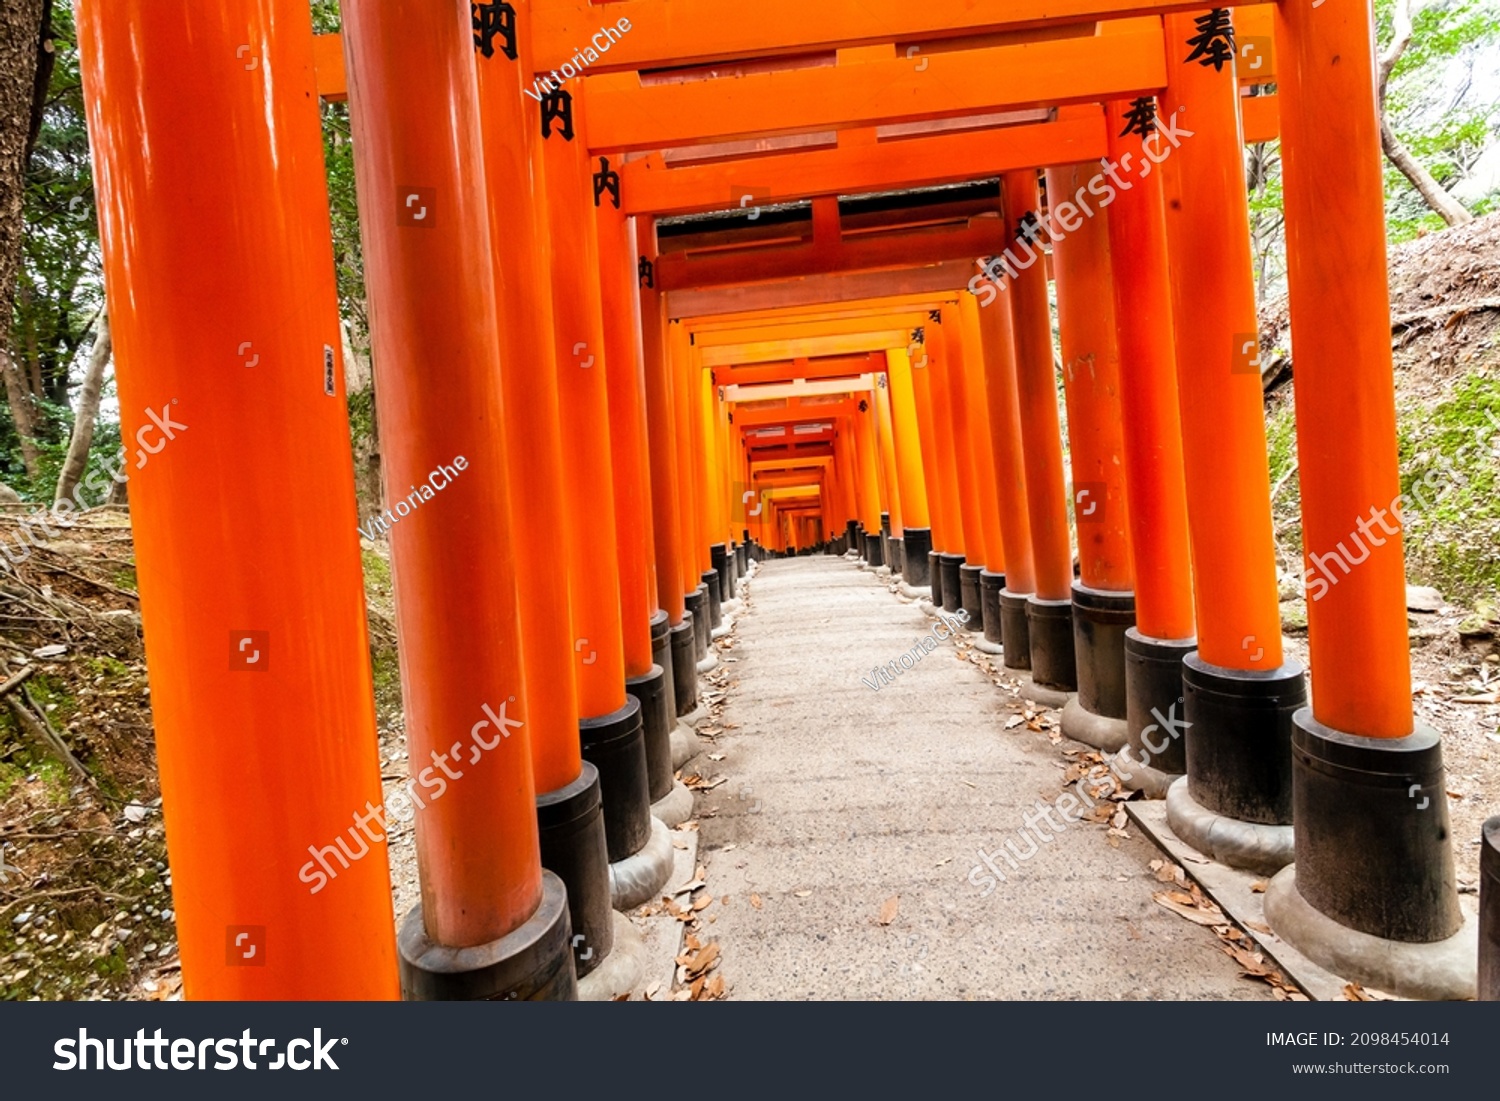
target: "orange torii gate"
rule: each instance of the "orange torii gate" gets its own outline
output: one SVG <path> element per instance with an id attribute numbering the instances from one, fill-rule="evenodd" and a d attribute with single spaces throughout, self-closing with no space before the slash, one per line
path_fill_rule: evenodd
<path id="1" fill-rule="evenodd" d="M 519 268 L 496 246 L 485 186 L 496 118 L 524 119 L 540 138 L 541 191 L 515 191 L 516 206 L 551 241 L 553 338 L 558 393 L 581 437 L 561 446 L 564 530 L 542 534 L 566 560 L 572 621 L 598 655 L 573 670 L 592 751 L 627 755 L 603 801 L 621 848 L 650 864 L 648 761 L 624 679 L 656 663 L 652 621 L 666 612 L 669 651 L 691 618 L 704 662 L 744 420 L 773 414 L 736 404 L 734 428 L 710 371 L 815 355 L 883 354 L 890 370 L 899 498 L 905 504 L 916 454 L 939 553 L 1004 567 L 1000 634 L 1008 663 L 1023 650 L 1041 688 L 1070 685 L 1072 569 L 1042 265 L 1016 275 L 988 307 L 933 306 L 977 336 L 988 417 L 971 416 L 975 338 L 863 343 L 844 333 L 744 342 L 720 365 L 695 347 L 685 319 L 742 308 L 800 308 L 905 293 L 990 289 L 965 260 L 1004 252 L 1043 211 L 1035 171 L 1088 161 L 1117 138 L 1101 104 L 1211 102 L 1219 132 L 1159 175 L 1181 205 L 1162 235 L 1143 206 L 1123 239 L 1156 242 L 1158 263 L 1137 269 L 1175 300 L 1175 395 L 1153 360 L 1146 392 L 1132 394 L 1124 261 L 1110 264 L 1121 339 L 1123 451 L 1183 447 L 1187 536 L 1220 584 L 1254 574 L 1243 606 L 1200 590 L 1197 623 L 1164 614 L 1157 639 L 1176 644 L 1202 631 L 1200 663 L 1186 666 L 1202 727 L 1188 739 L 1187 791 L 1221 820 L 1290 796 L 1297 862 L 1273 880 L 1266 904 L 1272 926 L 1320 963 L 1387 989 L 1437 997 L 1473 989 L 1473 952 L 1457 906 L 1437 734 L 1413 728 L 1406 637 L 1399 506 L 1370 5 L 1274 4 L 1277 97 L 1240 97 L 1229 11 L 1172 0 L 1019 0 L 980 14 L 965 0 L 764 3 L 756 20 L 731 21 L 709 0 L 517 0 L 509 33 L 473 36 L 468 3 L 403 6 L 345 0 L 347 42 L 313 44 L 298 0 L 223 0 L 212 19 L 182 0 L 82 0 L 80 24 L 123 395 L 186 387 L 208 437 L 272 393 L 286 423 L 322 425 L 320 460 L 332 471 L 343 444 L 309 406 L 337 394 L 335 341 L 320 342 L 316 318 L 289 331 L 277 315 L 301 309 L 328 243 L 309 166 L 319 164 L 310 82 L 338 95 L 348 56 L 377 343 L 390 487 L 425 477 L 431 446 L 462 446 L 468 475 L 393 534 L 413 768 L 494 707 L 509 739 L 418 814 L 424 902 L 403 927 L 399 964 L 408 996 L 570 997 L 575 985 L 568 897 L 539 857 L 536 787 L 526 716 L 542 731 L 568 726 L 519 643 L 517 495 L 526 492 L 503 432 L 525 435 L 499 333 L 535 324 L 536 296 L 494 286 Z M 309 723 L 330 727 L 325 788 L 358 800 L 377 791 L 365 706 L 325 715 L 327 691 L 307 692 L 305 714 L 267 716 L 266 696 L 198 668 L 203 606 L 281 624 L 316 604 L 327 624 L 357 621 L 359 573 L 354 547 L 311 580 L 289 561 L 247 606 L 195 595 L 257 570 L 258 539 L 183 539 L 178 513 L 276 482 L 275 449 L 253 468 L 203 464 L 204 479 L 143 479 L 136 520 L 170 837 L 183 884 L 182 945 L 192 996 L 305 996 L 303 958 L 339 939 L 361 955 L 321 965 L 325 994 L 393 994 L 389 925 L 378 873 L 343 869 L 359 905 L 335 910 L 287 890 L 275 861 L 299 856 L 348 810 L 322 804 L 253 839 L 235 836 L 237 803 L 200 797 L 238 756 L 194 736 L 202 720 L 243 731 L 261 764 L 293 757 Z M 1234 427 L 1236 485 L 1254 488 L 1257 461 L 1242 359 L 1253 322 L 1240 286 L 1213 315 L 1199 314 L 1185 258 L 1235 272 L 1234 205 L 1203 184 L 1230 127 L 1283 135 L 1315 701 L 1293 713 L 1295 676 L 1266 638 L 1261 529 L 1206 494 L 1205 419 L 1222 414 Z M 802 546 L 818 518 L 879 524 L 879 409 L 852 399 L 832 414 L 834 459 L 772 503 L 781 545 Z M 813 182 L 811 230 L 736 253 L 663 255 L 655 218 L 676 201 L 744 210 L 736 192 L 784 200 L 802 162 Z M 1002 219 L 964 218 L 922 235 L 898 220 L 852 234 L 836 196 L 941 180 L 981 141 L 989 150 L 966 178 L 1006 176 Z M 182 354 L 243 341 L 244 308 L 292 362 L 314 347 L 325 388 L 240 392 L 179 371 Z M 157 248 L 205 173 L 254 180 L 229 225 L 210 212 L 187 228 L 232 250 L 212 261 L 227 308 L 204 302 Z M 773 186 L 728 167 L 608 160 L 642 150 L 834 134 L 834 149 L 778 150 Z M 217 956 L 230 901 L 246 924 L 287 930 L 289 968 L 236 975 Z M 608 372 L 633 371 L 630 336 L 603 327 L 601 293 L 630 302 L 618 267 L 645 259 L 660 277 L 641 300 L 643 397 Z M 1162 486 L 1124 464 L 1139 615 L 1147 609 L 1139 514 Z M 251 83 L 221 69 L 247 26 L 287 81 Z M 247 283 L 267 239 L 302 259 L 259 290 Z M 341 545 L 301 510 L 273 517 L 296 545 Z M 736 79 L 643 78 L 641 70 L 711 63 Z M 1009 114 L 982 138 L 932 129 L 933 122 Z M 444 388 L 422 386 L 421 353 L 443 334 Z M 918 143 L 934 174 L 898 179 L 902 143 Z M 253 845 L 256 858 L 232 884 L 211 867 Z M 1159 434 L 1132 443 L 1131 410 L 1146 401 Z M 1336 558 L 1356 530 L 1373 544 L 1357 565 Z M 295 238 L 271 195 L 301 195 Z M 521 78 L 479 83 L 474 53 Z M 191 148 L 193 163 L 161 153 L 142 177 L 136 151 Z M 574 51 L 606 22 L 618 29 L 590 59 Z M 474 647 L 460 667 L 441 658 L 456 634 Z M 611 414 L 639 423 L 647 428 L 615 445 Z M 1237 755 L 1194 763 L 1240 733 Z M 461 573 L 443 568 L 456 546 L 472 548 Z M 273 520 L 255 504 L 235 514 L 250 525 Z M 264 766 L 258 796 L 287 788 Z M 562 780 L 571 754 L 545 744 Z M 1411 789 L 1435 796 L 1420 817 Z M 602 290 L 593 260 L 612 256 Z"/>

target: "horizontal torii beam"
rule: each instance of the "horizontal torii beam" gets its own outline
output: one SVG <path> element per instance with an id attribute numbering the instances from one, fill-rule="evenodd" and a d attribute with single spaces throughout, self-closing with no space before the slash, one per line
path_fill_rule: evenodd
<path id="1" fill-rule="evenodd" d="M 745 250 L 724 250 L 701 255 L 670 254 L 658 257 L 656 276 L 658 288 L 667 291 L 783 280 L 805 276 L 887 268 L 909 268 L 959 259 L 971 265 L 974 258 L 997 254 L 1009 243 L 999 218 L 981 218 L 960 229 L 925 229 L 865 235 L 849 240 Z"/>
<path id="2" fill-rule="evenodd" d="M 795 339 L 782 339 L 705 349 L 701 354 L 703 367 L 745 365 L 791 359 L 874 352 L 907 347 L 910 337 L 909 329 L 901 329 Z"/>
<path id="3" fill-rule="evenodd" d="M 531 28 L 532 55 L 539 71 L 550 71 L 568 61 L 604 26 L 617 27 L 623 17 L 630 30 L 591 66 L 589 71 L 636 70 L 747 58 L 829 51 L 880 43 L 932 41 L 1016 30 L 1207 8 L 1200 0 L 1007 0 L 977 5 L 971 0 L 759 0 L 752 6 L 728 12 L 721 0 L 626 0 L 599 6 L 583 0 L 533 0 Z"/>
<path id="4" fill-rule="evenodd" d="M 1063 109 L 1056 121 L 876 142 L 870 130 L 862 142 L 847 132 L 839 137 L 839 147 L 672 168 L 657 154 L 626 163 L 620 170 L 623 208 L 630 215 L 667 215 L 731 208 L 751 199 L 754 205 L 786 202 L 826 195 L 844 195 L 933 186 L 998 175 L 1007 171 L 1096 160 L 1105 156 L 1107 140 L 1102 107 L 1091 105 Z"/>
<path id="5" fill-rule="evenodd" d="M 932 54 L 926 70 L 914 74 L 912 59 L 899 56 L 894 47 L 839 58 L 839 65 L 754 73 L 735 79 L 644 85 L 634 72 L 587 77 L 583 124 L 590 150 L 603 153 L 648 150 L 781 134 L 837 130 L 1028 108 L 1132 98 L 1159 92 L 1166 83 L 1166 51 L 1161 24 L 1144 23 L 1108 36 L 1060 39 Z"/>
<path id="6" fill-rule="evenodd" d="M 899 270 L 845 272 L 799 277 L 778 282 L 739 287 L 721 287 L 679 290 L 666 293 L 668 317 L 683 321 L 744 311 L 773 310 L 855 303 L 874 298 L 905 295 L 947 295 L 964 289 L 977 270 L 972 257 Z"/>

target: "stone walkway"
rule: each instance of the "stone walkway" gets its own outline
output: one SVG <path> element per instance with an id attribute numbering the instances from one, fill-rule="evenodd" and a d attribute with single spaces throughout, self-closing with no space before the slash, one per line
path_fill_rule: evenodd
<path id="1" fill-rule="evenodd" d="M 1113 848 L 1104 825 L 1075 822 L 1035 847 L 1020 837 L 1039 800 L 1053 806 L 1063 790 L 1064 749 L 1083 747 L 1005 723 L 1020 709 L 1017 700 L 945 641 L 894 682 L 875 691 L 862 682 L 875 666 L 907 653 L 937 622 L 890 592 L 883 581 L 842 558 L 806 557 L 763 563 L 735 630 L 724 731 L 687 770 L 728 781 L 698 797 L 700 855 L 716 905 L 705 937 L 719 939 L 729 996 L 738 999 L 1266 999 L 1270 988 L 1243 978 L 1212 933 L 1158 906 L 1151 894 L 1164 888 L 1147 866 L 1161 854 L 1131 826 Z M 970 878 L 982 846 L 1008 876 L 983 896 L 987 868 Z M 1025 859 L 1014 869 L 998 853 L 1008 837 Z"/>

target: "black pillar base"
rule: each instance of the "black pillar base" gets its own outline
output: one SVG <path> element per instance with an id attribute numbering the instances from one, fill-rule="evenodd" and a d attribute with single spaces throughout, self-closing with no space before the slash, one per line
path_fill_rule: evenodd
<path id="1" fill-rule="evenodd" d="M 676 674 L 673 663 L 670 634 L 670 623 L 667 611 L 658 609 L 650 621 L 653 662 L 663 670 L 665 681 L 664 689 L 671 720 L 675 720 L 677 695 L 675 682 Z"/>
<path id="2" fill-rule="evenodd" d="M 685 611 L 682 622 L 669 630 L 674 697 L 677 716 L 685 716 L 697 708 L 696 635 L 691 611 Z"/>
<path id="3" fill-rule="evenodd" d="M 903 542 L 900 537 L 893 536 L 886 542 L 886 551 L 888 555 L 888 560 L 887 564 L 890 569 L 892 576 L 902 576 L 904 571 L 904 551 Z"/>
<path id="4" fill-rule="evenodd" d="M 741 543 L 736 549 L 736 554 L 738 561 L 738 568 L 740 576 L 745 576 L 749 572 L 748 567 L 751 556 L 751 549 L 746 543 Z"/>
<path id="5" fill-rule="evenodd" d="M 737 591 L 737 585 L 740 575 L 738 548 L 731 544 L 727 549 L 726 562 L 729 580 L 728 587 L 725 593 L 726 599 L 733 599 Z"/>
<path id="6" fill-rule="evenodd" d="M 902 545 L 901 553 L 902 575 L 907 584 L 914 587 L 930 586 L 930 568 L 931 536 L 930 529 L 908 527 L 904 531 L 900 541 Z"/>
<path id="7" fill-rule="evenodd" d="M 867 564 L 872 568 L 879 568 L 885 564 L 884 549 L 884 544 L 881 533 L 877 532 L 866 535 L 865 557 Z"/>
<path id="8" fill-rule="evenodd" d="M 846 521 L 844 552 L 847 553 L 849 548 L 854 548 L 857 550 L 860 546 L 859 538 L 860 526 L 858 520 L 850 520 Z"/>
<path id="9" fill-rule="evenodd" d="M 1407 737 L 1391 739 L 1358 737 L 1324 726 L 1305 707 L 1294 714 L 1292 735 L 1294 839 L 1297 893 L 1316 910 L 1347 928 L 1397 942 L 1430 943 L 1451 937 L 1464 923 L 1458 901 L 1441 745 L 1437 732 L 1420 726 Z"/>
<path id="10" fill-rule="evenodd" d="M 969 614 L 965 622 L 965 630 L 982 631 L 984 625 L 981 592 L 981 576 L 984 571 L 982 566 L 967 564 L 960 566 L 960 607 Z"/>
<path id="11" fill-rule="evenodd" d="M 1018 594 L 1002 588 L 1000 600 L 1003 642 L 1003 665 L 1010 670 L 1031 670 L 1030 627 L 1027 612 L 1031 594 Z"/>
<path id="12" fill-rule="evenodd" d="M 927 556 L 931 602 L 935 609 L 942 609 L 944 603 L 943 580 L 941 564 L 942 554 L 936 551 L 929 551 Z"/>
<path id="13" fill-rule="evenodd" d="M 1292 825 L 1292 716 L 1306 704 L 1307 694 L 1303 666 L 1292 660 L 1269 672 L 1246 672 L 1209 665 L 1194 651 L 1183 659 L 1185 761 L 1189 793 L 1197 804 L 1222 816 L 1256 824 Z M 1164 735 L 1177 733 L 1175 729 L 1160 731 Z"/>
<path id="14" fill-rule="evenodd" d="M 1480 862 L 1480 884 L 1479 954 L 1477 999 L 1484 1001 L 1500 1001 L 1500 815 L 1487 820 L 1482 827 L 1482 846 Z"/>
<path id="15" fill-rule="evenodd" d="M 706 584 L 701 584 L 684 597 L 686 610 L 692 614 L 695 639 L 695 676 L 696 674 L 696 661 L 701 661 L 706 657 L 711 639 L 711 628 L 708 588 Z"/>
<path id="16" fill-rule="evenodd" d="M 718 580 L 720 603 L 732 599 L 734 590 L 728 564 L 728 546 L 721 543 L 710 546 L 711 565 L 712 570 L 716 573 Z"/>
<path id="17" fill-rule="evenodd" d="M 400 983 L 403 999 L 417 1001 L 459 1000 L 524 1001 L 577 1001 L 577 989 L 566 888 L 559 876 L 544 870 L 542 900 L 530 919 L 511 933 L 487 944 L 458 948 L 438 944 L 427 937 L 419 904 L 407 915 L 398 933 Z"/>
<path id="18" fill-rule="evenodd" d="M 988 642 L 1004 648 L 1003 619 L 1000 596 L 1005 586 L 1005 574 L 983 570 L 980 575 L 980 601 L 982 608 L 984 638 Z"/>
<path id="19" fill-rule="evenodd" d="M 536 796 L 542 867 L 558 876 L 566 886 L 576 973 L 580 979 L 596 968 L 610 953 L 615 942 L 608 856 L 603 821 L 598 773 L 592 764 L 584 760 L 578 779 L 565 787 Z"/>
<path id="20" fill-rule="evenodd" d="M 1196 639 L 1166 640 L 1148 638 L 1132 627 L 1125 632 L 1127 738 L 1131 757 L 1129 768 L 1143 765 L 1173 779 L 1185 772 L 1185 746 L 1182 738 L 1168 738 L 1160 754 L 1143 742 L 1143 733 L 1152 728 L 1160 729 L 1175 708 L 1180 708 L 1183 702 L 1183 661 L 1197 646 Z M 1152 735 L 1152 742 L 1160 747 L 1162 738 Z M 1165 795 L 1165 784 L 1159 795 Z"/>
<path id="21" fill-rule="evenodd" d="M 1033 595 L 1028 599 L 1027 610 L 1032 679 L 1035 684 L 1058 691 L 1071 692 L 1078 689 L 1071 600 L 1043 600 Z"/>
<path id="22" fill-rule="evenodd" d="M 961 555 L 944 553 L 939 555 L 939 567 L 941 571 L 942 606 L 945 611 L 956 612 L 962 605 L 961 575 L 960 570 L 966 559 Z"/>
<path id="23" fill-rule="evenodd" d="M 1126 718 L 1125 655 L 1125 631 L 1135 623 L 1134 593 L 1099 590 L 1075 583 L 1073 587 L 1073 625 L 1079 705 L 1091 714 L 1121 720 Z"/>
<path id="24" fill-rule="evenodd" d="M 580 732 L 583 758 L 598 768 L 605 830 L 609 859 L 613 863 L 633 855 L 645 845 L 650 836 L 651 820 L 647 763 L 640 703 L 628 696 L 625 706 L 611 714 L 580 719 Z"/>
<path id="25" fill-rule="evenodd" d="M 654 664 L 650 673 L 640 677 L 628 678 L 626 682 L 626 692 L 640 704 L 644 745 L 646 754 L 649 801 L 655 803 L 671 792 L 674 779 L 670 741 L 671 730 L 675 723 L 675 700 L 668 694 L 666 674 L 662 666 Z"/>
<path id="26" fill-rule="evenodd" d="M 701 575 L 703 583 L 707 590 L 709 616 L 708 621 L 711 632 L 718 629 L 722 626 L 722 593 L 720 589 L 720 574 L 715 570 L 708 570 Z"/>
<path id="27" fill-rule="evenodd" d="M 883 511 L 880 515 L 880 546 L 883 563 L 889 567 L 892 563 L 891 541 L 892 543 L 890 514 Z"/>

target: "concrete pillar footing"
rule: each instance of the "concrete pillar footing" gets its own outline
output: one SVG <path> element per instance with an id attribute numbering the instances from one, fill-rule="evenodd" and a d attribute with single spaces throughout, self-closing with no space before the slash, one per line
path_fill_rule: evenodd
<path id="1" fill-rule="evenodd" d="M 1191 797 L 1188 776 L 1182 776 L 1171 785 L 1166 796 L 1167 819 L 1172 831 L 1183 841 L 1219 863 L 1271 876 L 1294 861 L 1293 827 L 1289 825 L 1260 824 L 1227 817 L 1202 806 Z"/>
<path id="2" fill-rule="evenodd" d="M 651 805 L 652 815 L 661 821 L 669 828 L 675 828 L 692 817 L 694 806 L 694 798 L 692 792 L 680 781 L 674 780 L 672 788 L 666 796 Z"/>
<path id="3" fill-rule="evenodd" d="M 718 666 L 719 662 L 719 658 L 716 649 L 710 649 L 705 657 L 696 663 L 696 669 L 699 674 L 705 674 L 710 672 Z"/>
<path id="4" fill-rule="evenodd" d="M 1003 652 L 1003 646 L 990 640 L 983 635 L 977 635 L 972 637 L 972 646 L 981 652 L 993 656 L 1001 656 Z"/>
<path id="5" fill-rule="evenodd" d="M 1295 864 L 1282 869 L 1270 882 L 1265 893 L 1265 918 L 1276 934 L 1318 965 L 1336 975 L 1401 997 L 1429 1000 L 1473 1000 L 1477 986 L 1478 924 L 1467 916 L 1458 931 L 1444 940 L 1422 943 L 1396 941 L 1361 932 L 1337 922 L 1308 903 L 1297 889 Z"/>
<path id="6" fill-rule="evenodd" d="M 665 886 L 672 873 L 675 859 L 669 830 L 661 820 L 653 817 L 648 841 L 637 853 L 609 865 L 612 905 L 615 910 L 624 911 L 632 910 L 650 900 Z"/>
<path id="7" fill-rule="evenodd" d="M 1052 709 L 1060 709 L 1065 707 L 1069 701 L 1075 698 L 1076 694 L 1036 683 L 1029 674 L 1021 680 L 1020 695 L 1026 699 Z"/>
<path id="8" fill-rule="evenodd" d="M 897 586 L 897 590 L 900 595 L 910 600 L 925 601 L 930 603 L 930 589 L 926 586 L 915 587 L 909 584 L 904 580 L 900 580 Z"/>
<path id="9" fill-rule="evenodd" d="M 702 743 L 692 725 L 684 717 L 673 729 L 671 733 L 672 758 L 674 770 L 679 769 L 702 751 Z"/>
<path id="10" fill-rule="evenodd" d="M 1126 789 L 1140 791 L 1148 800 L 1163 800 L 1174 783 L 1185 774 L 1165 771 L 1143 764 L 1133 759 L 1121 759 L 1117 755 L 1110 760 L 1114 765 L 1115 774 Z"/>
<path id="11" fill-rule="evenodd" d="M 639 983 L 644 972 L 646 951 L 644 940 L 639 931 L 625 914 L 613 912 L 614 947 L 609 956 L 578 983 L 578 1000 L 585 1002 L 607 1002 L 632 991 Z"/>
<path id="12" fill-rule="evenodd" d="M 1124 719 L 1095 714 L 1084 707 L 1076 695 L 1070 695 L 1067 699 L 1061 715 L 1061 730 L 1065 736 L 1106 752 L 1116 753 L 1127 744 L 1127 726 Z"/>

